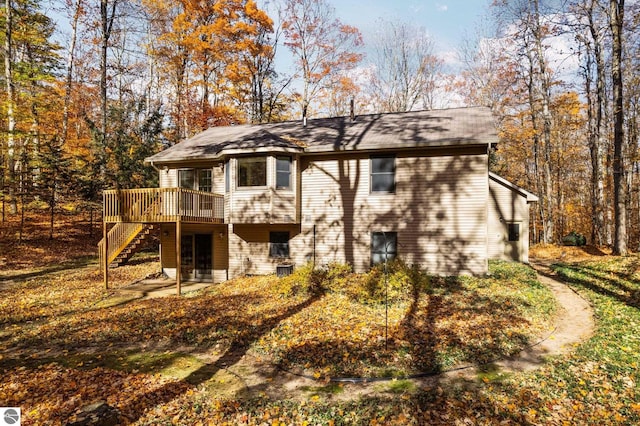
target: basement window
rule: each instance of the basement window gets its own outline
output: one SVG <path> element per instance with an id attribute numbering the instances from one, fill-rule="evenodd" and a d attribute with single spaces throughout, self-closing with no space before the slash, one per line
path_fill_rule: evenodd
<path id="1" fill-rule="evenodd" d="M 508 223 L 508 241 L 515 242 L 520 240 L 520 224 L 518 223 Z"/>
<path id="2" fill-rule="evenodd" d="M 269 232 L 269 247 L 270 245 L 269 253 L 269 257 L 274 258 L 288 258 L 290 254 L 289 247 L 289 232 Z"/>
<path id="3" fill-rule="evenodd" d="M 373 265 L 385 262 L 385 258 L 388 261 L 394 260 L 397 256 L 397 232 L 371 232 L 371 265 Z"/>

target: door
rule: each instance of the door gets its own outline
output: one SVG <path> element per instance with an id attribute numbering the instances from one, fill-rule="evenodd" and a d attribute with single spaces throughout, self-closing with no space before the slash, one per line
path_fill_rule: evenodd
<path id="1" fill-rule="evenodd" d="M 213 252 L 212 247 L 212 234 L 196 234 L 194 235 L 183 235 L 181 239 L 181 263 L 182 277 L 185 279 L 210 279 L 212 275 Z"/>
<path id="2" fill-rule="evenodd" d="M 196 188 L 196 182 L 195 173 L 193 169 L 182 169 L 178 171 L 178 179 L 179 187 L 184 189 L 188 189 L 192 190 Z M 187 194 L 183 193 L 180 202 L 180 206 L 181 214 L 186 215 L 193 215 L 193 199 L 191 194 Z"/>
<path id="3" fill-rule="evenodd" d="M 196 234 L 194 243 L 195 249 L 195 279 L 208 279 L 212 277 L 212 264 L 213 260 L 212 245 L 212 234 Z"/>

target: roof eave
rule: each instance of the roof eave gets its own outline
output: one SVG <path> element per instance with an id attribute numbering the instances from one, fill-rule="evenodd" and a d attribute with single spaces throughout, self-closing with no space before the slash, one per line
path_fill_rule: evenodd
<path id="1" fill-rule="evenodd" d="M 527 203 L 533 203 L 539 201 L 539 197 L 528 191 L 516 185 L 502 177 L 493 172 L 489 172 L 489 177 L 495 181 L 512 190 L 518 193 L 525 198 Z"/>
<path id="2" fill-rule="evenodd" d="M 305 152 L 303 147 L 282 147 L 264 146 L 266 147 L 245 148 L 223 149 L 213 155 L 198 156 L 180 157 L 154 158 L 156 155 L 145 158 L 144 163 L 154 166 L 154 165 L 177 164 L 182 163 L 205 162 L 209 161 L 211 162 L 222 161 L 231 156 L 259 154 L 278 153 L 293 154 Z"/>

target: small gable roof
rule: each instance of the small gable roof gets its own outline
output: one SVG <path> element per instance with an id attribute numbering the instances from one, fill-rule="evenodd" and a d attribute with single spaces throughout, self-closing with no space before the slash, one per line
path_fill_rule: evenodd
<path id="1" fill-rule="evenodd" d="M 505 179 L 492 172 L 489 172 L 489 178 L 509 189 L 512 191 L 517 193 L 525 198 L 527 203 L 538 202 L 539 198 L 535 195 Z"/>
<path id="2" fill-rule="evenodd" d="M 310 119 L 305 126 L 301 121 L 291 121 L 279 123 L 253 124 L 213 127 L 146 159 L 148 163 L 156 164 L 220 159 L 228 155 L 263 152 L 297 152 L 305 154 L 354 151 L 481 145 L 497 143 L 498 139 L 494 119 L 489 108 L 481 107 L 448 109 L 358 116 L 353 120 L 349 117 Z"/>

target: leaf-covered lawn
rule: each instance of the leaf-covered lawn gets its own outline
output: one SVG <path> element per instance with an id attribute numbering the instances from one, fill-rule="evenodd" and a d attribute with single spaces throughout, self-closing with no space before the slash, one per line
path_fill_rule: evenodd
<path id="1" fill-rule="evenodd" d="M 640 324 L 637 295 L 640 288 L 636 257 L 557 267 L 595 306 L 598 324 L 597 335 L 570 355 L 554 360 L 537 372 L 508 375 L 490 371 L 475 380 L 416 382 L 401 379 L 375 385 L 333 384 L 322 383 L 290 393 L 284 388 L 274 388 L 278 376 L 265 376 L 263 384 L 242 384 L 237 393 L 229 393 L 234 379 L 226 369 L 261 357 L 292 370 L 316 375 L 321 379 L 329 375 L 396 375 L 447 369 L 460 364 L 485 362 L 514 352 L 548 332 L 554 306 L 548 292 L 527 267 L 502 263 L 492 264 L 492 278 L 431 279 L 420 291 L 395 299 L 389 308 L 389 341 L 385 350 L 384 306 L 378 299 L 364 300 L 343 285 L 316 292 L 295 291 L 283 297 L 282 282 L 274 277 L 243 278 L 217 285 L 195 295 L 138 301 L 103 309 L 96 303 L 108 295 L 95 268 L 82 268 L 62 274 L 44 274 L 0 292 L 2 304 L 13 297 L 24 309 L 0 310 L 3 345 L 0 354 L 0 402 L 23 407 L 24 424 L 64 424 L 76 418 L 81 407 L 101 399 L 120 411 L 121 423 L 152 424 L 490 424 L 637 424 L 640 420 L 640 396 L 637 389 Z M 123 277 L 157 268 L 156 263 L 120 268 Z"/>
<path id="2" fill-rule="evenodd" d="M 526 345 L 551 328 L 555 305 L 549 291 L 537 282 L 534 271 L 522 266 L 497 262 L 492 265 L 494 278 L 432 278 L 424 291 L 415 292 L 407 300 L 391 303 L 386 314 L 384 303 L 362 303 L 340 292 L 330 292 L 306 309 L 286 318 L 257 342 L 257 348 L 273 356 L 287 368 L 296 368 L 318 376 L 376 377 L 388 375 L 400 376 L 442 371 L 464 363 L 474 364 L 485 363 L 517 353 Z M 385 315 L 388 315 L 388 333 L 386 326 Z"/>

